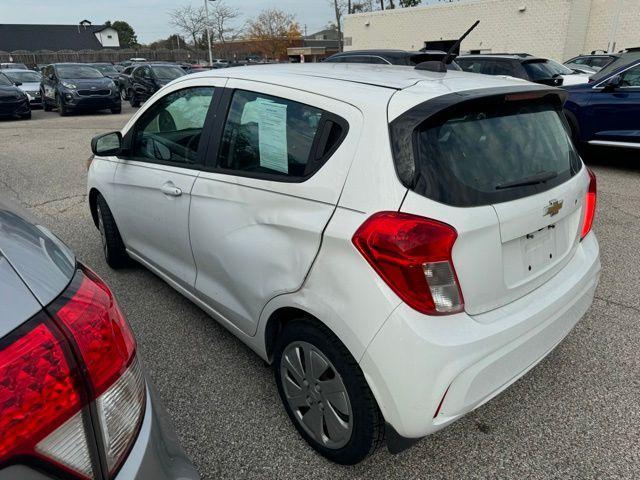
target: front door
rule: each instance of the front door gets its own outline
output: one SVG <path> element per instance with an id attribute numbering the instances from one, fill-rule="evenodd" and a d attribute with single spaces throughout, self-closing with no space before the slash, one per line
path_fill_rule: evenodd
<path id="1" fill-rule="evenodd" d="M 621 73 L 622 81 L 621 85 L 613 90 L 601 89 L 592 95 L 589 107 L 590 113 L 594 127 L 593 138 L 596 143 L 601 142 L 628 143 L 640 147 L 640 65 L 637 65 Z"/>
<path id="2" fill-rule="evenodd" d="M 114 201 L 115 217 L 127 249 L 183 287 L 191 288 L 195 281 L 196 271 L 189 240 L 188 217 L 192 188 L 202 165 L 202 149 L 206 143 L 201 140 L 212 101 L 214 86 L 194 85 L 181 87 L 177 85 L 175 89 L 148 107 L 125 136 L 125 144 L 129 144 L 128 155 L 122 159 L 117 167 L 114 179 Z"/>

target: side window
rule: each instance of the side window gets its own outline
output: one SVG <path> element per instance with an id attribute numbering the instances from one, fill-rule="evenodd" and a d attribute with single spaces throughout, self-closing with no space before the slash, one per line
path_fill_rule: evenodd
<path id="1" fill-rule="evenodd" d="M 495 61 L 493 64 L 491 71 L 492 71 L 491 75 L 507 75 L 514 76 L 514 70 L 509 62 L 499 61 Z"/>
<path id="2" fill-rule="evenodd" d="M 247 176 L 275 176 L 284 179 L 301 180 L 315 173 L 338 146 L 346 133 L 346 124 L 336 117 L 320 109 L 282 98 L 246 91 L 236 90 L 233 96 L 227 117 L 217 161 L 217 168 L 243 173 Z"/>
<path id="3" fill-rule="evenodd" d="M 583 57 L 579 57 L 575 59 L 570 63 L 572 63 L 582 65 L 586 64 L 587 62 L 587 58 Z"/>
<path id="4" fill-rule="evenodd" d="M 214 91 L 213 87 L 193 87 L 173 92 L 154 103 L 152 107 L 144 113 L 135 125 L 132 149 L 132 155 L 137 159 L 146 159 L 150 161 L 178 163 L 186 166 L 195 164 L 197 160 L 197 153 L 202 131 Z"/>
<path id="5" fill-rule="evenodd" d="M 640 65 L 635 67 L 628 70 L 622 74 L 622 87 L 640 87 Z"/>

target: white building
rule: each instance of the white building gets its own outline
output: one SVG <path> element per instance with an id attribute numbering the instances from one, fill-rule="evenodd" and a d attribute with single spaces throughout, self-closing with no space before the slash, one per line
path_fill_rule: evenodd
<path id="1" fill-rule="evenodd" d="M 424 47 L 425 41 L 454 40 L 464 33 L 477 19 L 481 23 L 462 44 L 461 51 L 466 52 L 525 52 L 544 57 L 565 60 L 579 54 L 599 50 L 617 51 L 624 48 L 640 47 L 640 0 L 462 0 L 457 2 L 348 15 L 344 21 L 345 50 L 379 48 L 417 50 Z M 619 8 L 621 13 L 617 22 L 616 13 Z"/>

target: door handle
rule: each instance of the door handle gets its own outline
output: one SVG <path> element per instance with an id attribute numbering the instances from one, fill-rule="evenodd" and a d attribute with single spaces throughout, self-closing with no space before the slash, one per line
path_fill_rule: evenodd
<path id="1" fill-rule="evenodd" d="M 178 196 L 182 195 L 182 190 L 174 185 L 173 183 L 169 182 L 170 183 L 165 183 L 161 188 L 161 190 L 164 195 L 177 197 Z"/>

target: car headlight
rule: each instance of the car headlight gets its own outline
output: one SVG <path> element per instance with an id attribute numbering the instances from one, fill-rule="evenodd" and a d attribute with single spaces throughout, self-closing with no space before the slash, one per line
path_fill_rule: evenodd
<path id="1" fill-rule="evenodd" d="M 63 82 L 65 81 L 61 82 L 62 86 L 67 87 L 65 88 L 71 89 L 73 90 L 77 88 L 75 84 L 68 82 Z"/>

